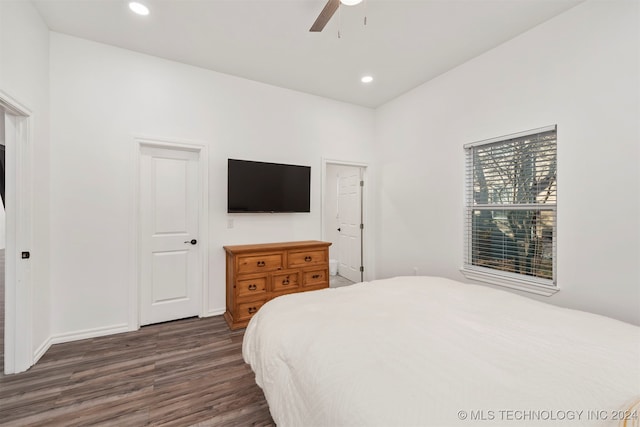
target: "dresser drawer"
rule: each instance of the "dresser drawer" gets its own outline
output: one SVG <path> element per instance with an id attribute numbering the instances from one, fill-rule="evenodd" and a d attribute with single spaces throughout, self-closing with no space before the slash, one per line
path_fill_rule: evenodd
<path id="1" fill-rule="evenodd" d="M 262 306 L 267 301 L 263 300 L 258 301 L 239 303 L 237 306 L 237 310 L 234 317 L 234 320 L 239 321 L 250 319 Z"/>
<path id="2" fill-rule="evenodd" d="M 321 269 L 306 271 L 303 274 L 303 286 L 313 286 L 325 284 L 328 284 L 328 270 L 325 268 Z"/>
<path id="3" fill-rule="evenodd" d="M 237 298 L 243 298 L 256 296 L 257 297 L 264 296 L 267 291 L 267 276 L 260 276 L 253 278 L 246 278 L 238 279 L 235 286 L 235 294 Z"/>
<path id="4" fill-rule="evenodd" d="M 327 251 L 320 249 L 318 250 L 292 251 L 288 252 L 288 268 L 296 268 L 316 265 L 319 264 L 327 263 Z"/>
<path id="5" fill-rule="evenodd" d="M 283 253 L 271 253 L 267 254 L 259 255 L 237 256 L 237 274 L 253 273 L 283 269 Z"/>
<path id="6" fill-rule="evenodd" d="M 278 292 L 285 291 L 293 289 L 298 288 L 300 282 L 299 277 L 299 271 L 294 271 L 292 272 L 287 272 L 275 274 L 273 275 L 272 290 L 274 292 Z"/>

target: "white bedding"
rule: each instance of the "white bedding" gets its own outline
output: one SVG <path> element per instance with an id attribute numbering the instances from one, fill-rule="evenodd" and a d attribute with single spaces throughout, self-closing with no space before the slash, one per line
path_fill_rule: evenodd
<path id="1" fill-rule="evenodd" d="M 256 373 L 256 382 L 263 389 L 275 422 L 280 426 L 533 426 L 537 425 L 598 426 L 620 425 L 616 411 L 628 409 L 640 396 L 640 327 L 593 314 L 561 308 L 498 290 L 434 277 L 399 277 L 332 289 L 294 294 L 277 298 L 264 305 L 252 319 L 245 332 L 242 355 Z M 627 425 L 637 425 L 637 419 L 631 418 Z"/>

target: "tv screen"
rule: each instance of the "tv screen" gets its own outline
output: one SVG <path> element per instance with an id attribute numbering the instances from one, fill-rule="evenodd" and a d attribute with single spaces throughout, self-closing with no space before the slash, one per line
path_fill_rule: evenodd
<path id="1" fill-rule="evenodd" d="M 257 212 L 310 212 L 310 166 L 302 166 L 232 159 L 228 159 L 228 213 Z"/>

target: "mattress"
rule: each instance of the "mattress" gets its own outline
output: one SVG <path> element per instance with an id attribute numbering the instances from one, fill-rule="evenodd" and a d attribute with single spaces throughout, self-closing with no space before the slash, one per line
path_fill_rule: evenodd
<path id="1" fill-rule="evenodd" d="M 263 390 L 275 422 L 280 426 L 536 426 L 624 426 L 637 425 L 638 400 L 640 396 L 640 327 L 594 314 L 562 308 L 484 286 L 471 285 L 436 277 L 397 277 L 344 287 L 289 295 L 277 298 L 264 305 L 249 323 L 244 336 L 243 356 L 255 373 L 256 382 Z"/>

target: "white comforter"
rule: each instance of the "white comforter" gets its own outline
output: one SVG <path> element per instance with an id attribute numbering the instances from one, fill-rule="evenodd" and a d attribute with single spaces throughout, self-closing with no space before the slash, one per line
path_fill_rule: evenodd
<path id="1" fill-rule="evenodd" d="M 557 307 L 498 290 L 434 277 L 399 277 L 338 288 L 290 295 L 272 300 L 261 308 L 248 325 L 244 338 L 243 355 L 255 372 L 257 384 L 264 390 L 273 418 L 279 426 L 538 426 L 560 425 L 573 426 L 618 425 L 621 413 L 640 397 L 640 328 L 602 316 Z M 630 418 L 627 425 L 637 425 L 637 419 Z"/>

